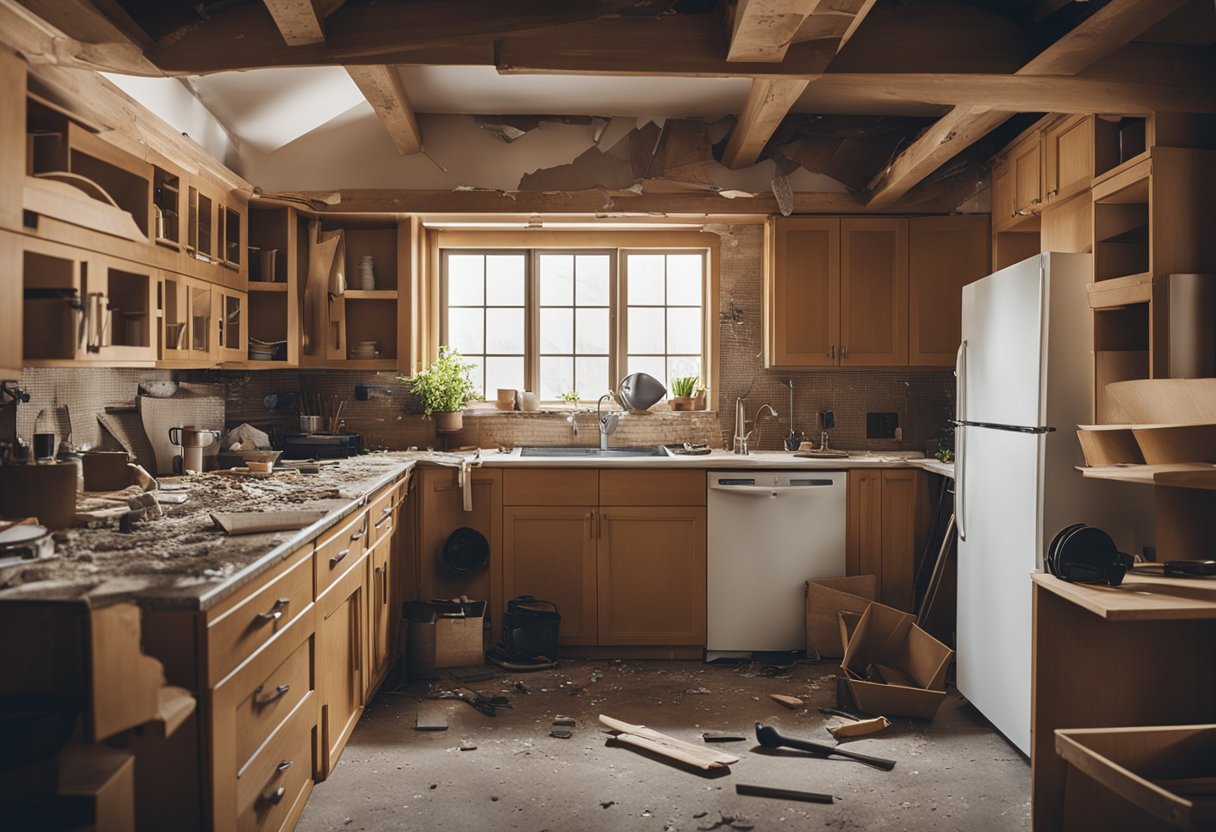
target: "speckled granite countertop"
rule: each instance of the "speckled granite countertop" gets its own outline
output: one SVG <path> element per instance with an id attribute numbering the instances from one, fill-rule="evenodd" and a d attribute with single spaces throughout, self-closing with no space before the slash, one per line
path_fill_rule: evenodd
<path id="1" fill-rule="evenodd" d="M 414 467 L 417 461 L 408 454 L 382 453 L 345 460 L 314 475 L 285 475 L 263 480 L 209 473 L 189 480 L 190 496 L 185 504 L 166 506 L 163 519 L 136 523 L 132 534 L 120 533 L 113 522 L 55 533 L 56 556 L 9 569 L 0 579 L 0 600 L 76 602 L 96 606 L 128 601 L 205 610 L 362 505 L 370 494 Z M 210 512 L 293 510 L 326 510 L 324 518 L 300 530 L 229 537 L 213 526 Z"/>

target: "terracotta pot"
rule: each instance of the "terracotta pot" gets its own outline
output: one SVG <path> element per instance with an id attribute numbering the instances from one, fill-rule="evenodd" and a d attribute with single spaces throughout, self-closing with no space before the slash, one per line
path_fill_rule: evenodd
<path id="1" fill-rule="evenodd" d="M 455 432 L 461 430 L 463 426 L 463 414 L 460 410 L 456 412 L 434 412 L 432 415 L 436 423 L 436 430 L 439 432 Z"/>
<path id="2" fill-rule="evenodd" d="M 676 396 L 669 399 L 670 408 L 674 411 L 691 411 L 695 409 L 695 397 L 686 397 Z"/>
<path id="3" fill-rule="evenodd" d="M 694 405 L 693 409 L 698 411 L 707 409 L 707 397 L 705 392 L 700 392 L 694 398 Z"/>

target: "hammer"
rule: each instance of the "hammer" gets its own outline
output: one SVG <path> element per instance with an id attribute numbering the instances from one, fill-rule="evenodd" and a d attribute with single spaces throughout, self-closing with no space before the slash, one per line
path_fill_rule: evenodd
<path id="1" fill-rule="evenodd" d="M 756 737 L 762 747 L 774 749 L 784 747 L 806 751 L 820 757 L 839 756 L 855 760 L 886 771 L 892 770 L 897 765 L 895 761 L 866 755 L 817 742 L 787 737 L 771 726 L 765 726 L 759 722 L 755 723 Z"/>

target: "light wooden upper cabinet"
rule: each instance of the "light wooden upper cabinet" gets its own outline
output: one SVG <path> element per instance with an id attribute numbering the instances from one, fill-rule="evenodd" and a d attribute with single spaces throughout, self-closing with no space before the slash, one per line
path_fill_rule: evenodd
<path id="1" fill-rule="evenodd" d="M 986 215 L 941 217 L 774 218 L 770 230 L 772 268 L 766 282 L 767 366 L 777 368 L 939 366 L 952 366 L 960 332 L 961 287 L 989 273 L 989 221 Z"/>
<path id="2" fill-rule="evenodd" d="M 1012 170 L 1014 197 L 1014 215 L 1019 216 L 1027 216 L 1038 212 L 1042 203 L 1042 179 L 1040 138 L 1038 134 L 1029 136 L 1013 149 L 1010 155 L 1010 162 Z"/>
<path id="3" fill-rule="evenodd" d="M 1064 200 L 1073 195 L 1089 188 L 1094 174 L 1093 116 L 1076 116 L 1062 121 L 1044 131 L 1042 140 L 1044 201 L 1048 203 Z"/>
<path id="4" fill-rule="evenodd" d="M 0 280 L 0 377 L 13 379 L 20 378 L 23 365 L 23 290 L 22 281 L 13 279 Z M 22 267 L 22 255 L 20 237 L 0 229 L 0 273 L 8 275 L 18 275 Z"/>
<path id="5" fill-rule="evenodd" d="M 963 286 L 987 275 L 989 270 L 989 221 L 984 215 L 938 217 L 917 217 L 909 220 L 908 255 L 909 304 L 908 363 L 913 366 L 953 366 L 961 335 L 961 291 Z"/>
<path id="6" fill-rule="evenodd" d="M 908 355 L 908 220 L 896 218 L 847 218 L 841 220 L 840 359 L 841 366 L 889 366 L 907 364 Z"/>
<path id="7" fill-rule="evenodd" d="M 789 218 L 775 220 L 771 232 L 771 243 L 773 247 L 772 274 L 767 288 L 769 335 L 767 356 L 770 366 L 799 367 L 833 366 L 838 365 L 840 276 L 840 220 L 836 218 Z"/>
<path id="8" fill-rule="evenodd" d="M 994 162 L 991 175 L 992 209 L 992 217 L 993 225 L 999 227 L 1011 221 L 1015 215 L 1013 178 L 1012 167 L 1007 159 L 999 159 Z"/>

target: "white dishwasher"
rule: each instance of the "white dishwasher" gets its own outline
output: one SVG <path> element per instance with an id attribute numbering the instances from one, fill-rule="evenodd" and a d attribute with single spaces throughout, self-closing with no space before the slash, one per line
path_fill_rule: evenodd
<path id="1" fill-rule="evenodd" d="M 846 564 L 846 473 L 810 471 L 709 471 L 708 477 L 707 660 L 746 657 L 755 651 L 794 651 L 806 649 L 805 583 L 808 579 L 845 576 Z"/>

